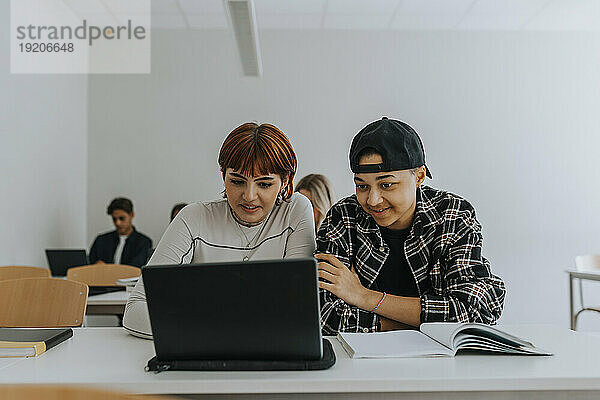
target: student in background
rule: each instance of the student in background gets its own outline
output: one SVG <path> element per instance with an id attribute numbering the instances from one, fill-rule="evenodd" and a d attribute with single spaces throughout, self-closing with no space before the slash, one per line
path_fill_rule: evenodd
<path id="1" fill-rule="evenodd" d="M 331 207 L 335 198 L 334 195 L 332 186 L 329 180 L 324 175 L 318 174 L 309 174 L 301 179 L 296 186 L 296 191 L 302 194 L 308 198 L 312 204 L 314 216 L 315 226 L 317 231 L 327 212 Z"/>
<path id="2" fill-rule="evenodd" d="M 135 228 L 132 223 L 134 216 L 133 205 L 130 199 L 124 198 L 117 198 L 112 200 L 107 209 L 107 214 L 111 216 L 116 230 L 96 236 L 90 251 L 89 259 L 92 264 L 97 263 L 106 263 L 130 265 L 140 267 L 146 263 L 152 247 L 152 242 L 150 238 L 139 232 Z"/>
<path id="3" fill-rule="evenodd" d="M 297 169 L 297 159 L 289 140 L 276 126 L 266 124 L 245 123 L 233 130 L 226 138 L 220 150 L 218 160 L 224 185 L 224 199 L 190 204 L 179 213 L 168 227 L 147 265 L 166 265 L 211 262 L 261 260 L 306 257 L 312 257 L 315 247 L 314 238 L 315 234 L 312 208 L 309 200 L 293 191 L 293 179 Z M 134 335 L 152 339 L 143 281 L 141 277 L 130 296 L 126 306 L 123 323 L 124 328 Z M 225 297 L 236 293 L 224 293 Z M 211 321 L 206 321 L 209 330 Z"/>
<path id="4" fill-rule="evenodd" d="M 332 207 L 318 231 L 317 244 L 319 271 L 321 294 L 321 322 L 325 335 L 339 332 L 371 332 L 419 326 L 422 322 L 477 322 L 492 324 L 501 316 L 505 295 L 505 283 L 491 272 L 488 260 L 482 256 L 482 233 L 473 206 L 466 200 L 454 194 L 424 185 L 425 177 L 431 175 L 425 164 L 425 155 L 420 138 L 410 126 L 400 121 L 384 118 L 366 126 L 353 139 L 349 156 L 357 193 L 342 200 Z"/>
<path id="5" fill-rule="evenodd" d="M 172 222 L 176 215 L 186 206 L 187 206 L 187 203 L 178 203 L 174 205 L 171 211 L 170 222 Z"/>

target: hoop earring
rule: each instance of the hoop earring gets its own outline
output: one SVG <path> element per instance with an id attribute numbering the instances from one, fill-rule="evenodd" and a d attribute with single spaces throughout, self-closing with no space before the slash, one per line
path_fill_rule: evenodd
<path id="1" fill-rule="evenodd" d="M 276 199 L 275 204 L 277 206 L 281 205 L 283 201 L 283 196 L 281 192 L 279 192 Z"/>

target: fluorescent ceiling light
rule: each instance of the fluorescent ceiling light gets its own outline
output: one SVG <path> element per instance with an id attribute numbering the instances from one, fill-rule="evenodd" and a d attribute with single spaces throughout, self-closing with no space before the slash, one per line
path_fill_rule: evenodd
<path id="1" fill-rule="evenodd" d="M 245 76 L 262 76 L 262 63 L 254 4 L 252 0 L 223 0 L 228 17 L 229 22 L 232 29 L 240 58 L 243 72 Z"/>

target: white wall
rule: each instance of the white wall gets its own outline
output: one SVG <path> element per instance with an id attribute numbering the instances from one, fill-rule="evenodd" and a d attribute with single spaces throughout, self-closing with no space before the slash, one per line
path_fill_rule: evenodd
<path id="1" fill-rule="evenodd" d="M 471 200 L 484 227 L 485 251 L 496 273 L 506 279 L 508 294 L 503 322 L 547 322 L 568 326 L 567 278 L 563 271 L 578 253 L 600 252 L 600 217 L 596 206 L 600 203 L 598 149 L 599 145 L 600 37 L 597 33 L 417 32 L 265 31 L 261 33 L 264 78 L 242 78 L 229 32 L 221 31 L 154 31 L 150 76 L 91 76 L 89 84 L 88 244 L 99 231 L 112 229 L 104 207 L 116 195 L 130 196 L 136 205 L 136 226 L 157 241 L 167 224 L 170 207 L 176 202 L 217 198 L 222 187 L 216 161 L 218 149 L 227 132 L 246 120 L 274 123 L 290 136 L 300 161 L 299 176 L 312 172 L 324 172 L 332 179 L 340 197 L 353 191 L 347 156 L 351 137 L 365 124 L 384 115 L 406 120 L 422 135 L 434 179 L 430 184 L 459 193 Z M 583 318 L 581 327 L 592 327 L 594 318 Z"/>
<path id="2" fill-rule="evenodd" d="M 0 52 L 3 56 L 0 66 L 0 218 L 2 224 L 0 231 L 0 265 L 23 265 L 48 266 L 43 249 L 53 247 L 87 247 L 86 233 L 87 127 L 87 78 L 82 75 L 19 75 L 10 73 L 10 41 L 7 33 L 0 36 Z M 9 1 L 1 1 L 0 6 L 0 21 L 4 27 L 10 26 Z"/>

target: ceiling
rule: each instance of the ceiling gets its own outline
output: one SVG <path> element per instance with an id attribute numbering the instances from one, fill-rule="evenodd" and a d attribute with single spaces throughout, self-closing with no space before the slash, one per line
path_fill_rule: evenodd
<path id="1" fill-rule="evenodd" d="M 286 29 L 315 30 L 432 30 L 541 31 L 600 31 L 600 0 L 254 0 L 257 20 L 259 30 Z M 153 29 L 228 29 L 228 24 L 222 0 L 151 0 L 152 14 L 151 25 Z M 76 14 L 81 15 L 98 10 L 107 11 L 119 20 L 127 14 L 126 5 L 128 0 L 63 0 Z"/>

